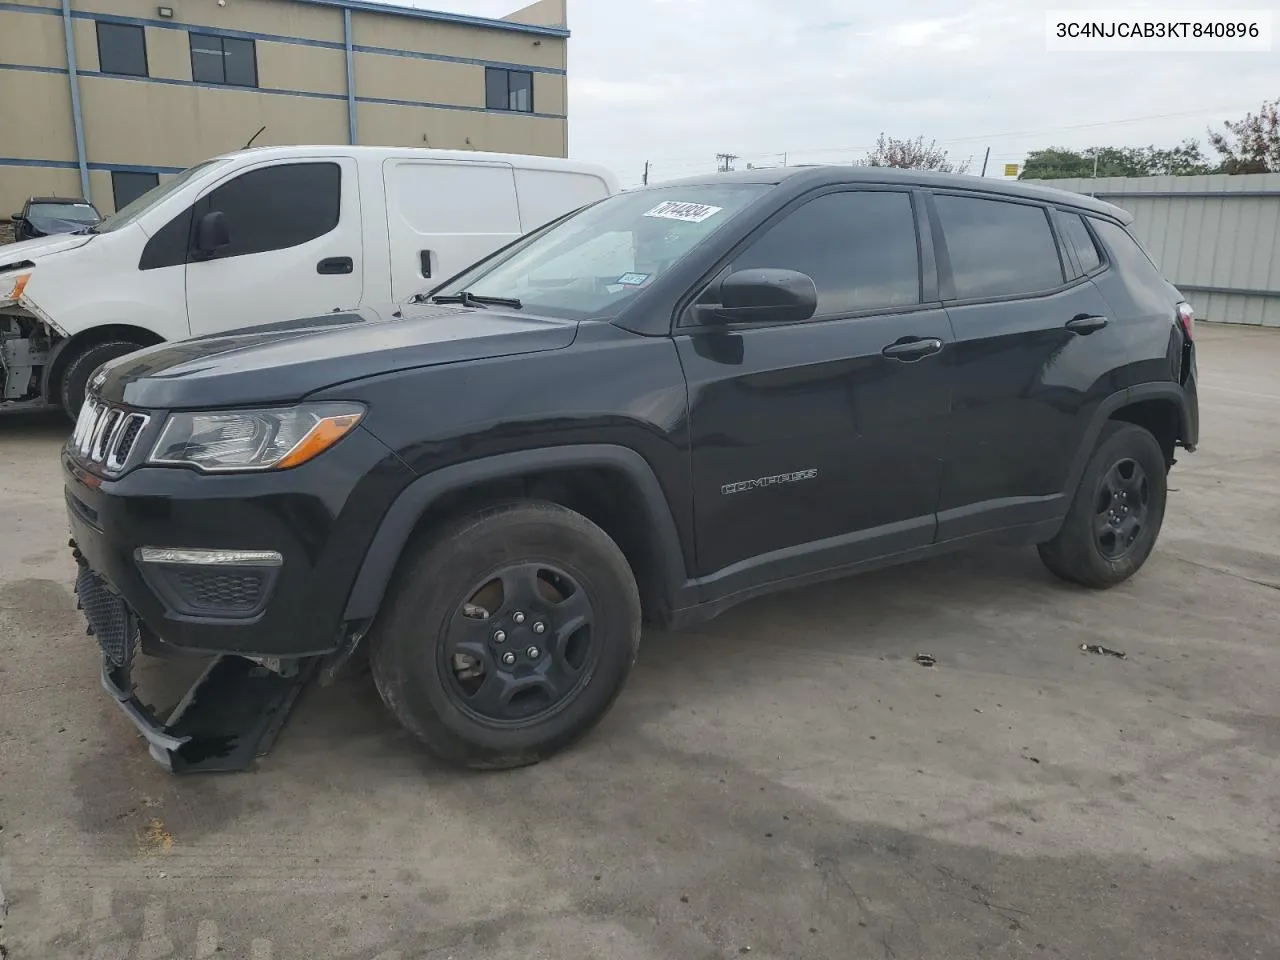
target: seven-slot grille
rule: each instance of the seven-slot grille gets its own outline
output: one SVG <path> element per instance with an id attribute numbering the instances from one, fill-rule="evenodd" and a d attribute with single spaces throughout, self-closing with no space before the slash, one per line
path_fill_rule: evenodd
<path id="1" fill-rule="evenodd" d="M 107 471 L 117 471 L 123 468 L 137 438 L 150 419 L 148 415 L 110 406 L 94 399 L 86 399 L 79 416 L 70 444 L 82 458 L 92 463 L 102 464 Z"/>

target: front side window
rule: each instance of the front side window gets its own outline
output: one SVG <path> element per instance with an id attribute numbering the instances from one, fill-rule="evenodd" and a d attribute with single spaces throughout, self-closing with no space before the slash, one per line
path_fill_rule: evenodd
<path id="1" fill-rule="evenodd" d="M 251 40 L 194 33 L 189 33 L 191 50 L 192 78 L 194 82 L 247 87 L 258 87 L 255 41 Z"/>
<path id="2" fill-rule="evenodd" d="M 773 187 L 767 184 L 710 183 L 616 194 L 535 233 L 494 260 L 478 265 L 434 292 L 438 295 L 455 295 L 465 290 L 477 296 L 519 299 L 528 311 L 568 319 L 611 315 Z"/>
<path id="3" fill-rule="evenodd" d="M 951 265 L 956 299 L 1026 295 L 1048 291 L 1063 285 L 1064 277 L 1061 261 L 1045 207 L 974 197 L 939 195 L 934 199 Z"/>
<path id="4" fill-rule="evenodd" d="M 154 173 L 129 171 L 113 171 L 111 175 L 114 203 L 117 210 L 123 211 L 136 201 L 158 186 L 158 174 Z M 100 227 L 98 232 L 104 232 Z"/>
<path id="5" fill-rule="evenodd" d="M 909 193 L 869 191 L 828 194 L 817 198 L 785 216 L 732 261 L 732 269 L 777 268 L 796 270 L 813 278 L 818 294 L 817 317 L 829 317 L 883 308 L 890 309 L 920 303 L 919 257 L 914 218 Z"/>
<path id="6" fill-rule="evenodd" d="M 96 26 L 100 73 L 115 75 L 145 77 L 149 75 L 147 59 L 144 28 L 140 26 L 118 24 L 99 21 Z"/>
<path id="7" fill-rule="evenodd" d="M 533 112 L 533 77 L 532 72 L 491 67 L 486 69 L 486 109 L 521 112 Z"/>
<path id="8" fill-rule="evenodd" d="M 231 245 L 217 254 L 221 258 L 264 252 L 296 246 L 322 236 L 337 227 L 340 209 L 341 170 L 338 164 L 327 162 L 281 164 L 249 171 L 218 187 L 195 205 L 196 222 L 208 212 L 220 211 L 226 220 Z"/>

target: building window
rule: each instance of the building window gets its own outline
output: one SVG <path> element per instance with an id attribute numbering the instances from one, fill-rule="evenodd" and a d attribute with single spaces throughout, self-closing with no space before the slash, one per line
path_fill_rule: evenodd
<path id="1" fill-rule="evenodd" d="M 258 87 L 255 41 L 202 34 L 191 32 L 190 39 L 193 82 L 248 87 Z"/>
<path id="2" fill-rule="evenodd" d="M 111 175 L 114 204 L 117 212 L 144 194 L 158 185 L 158 174 L 132 171 L 113 171 Z"/>
<path id="3" fill-rule="evenodd" d="M 98 21 L 96 25 L 100 73 L 115 75 L 145 77 L 149 75 L 147 59 L 144 27 L 109 23 Z"/>
<path id="4" fill-rule="evenodd" d="M 499 68 L 486 68 L 486 109 L 533 113 L 533 74 L 529 71 L 511 70 Z"/>

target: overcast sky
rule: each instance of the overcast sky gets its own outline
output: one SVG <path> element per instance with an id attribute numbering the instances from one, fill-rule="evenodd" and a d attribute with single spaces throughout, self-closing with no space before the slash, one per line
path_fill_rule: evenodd
<path id="1" fill-rule="evenodd" d="M 1208 152 L 1205 127 L 1258 108 L 1263 100 L 1280 96 L 1280 45 L 1271 53 L 1046 53 L 1044 13 L 1064 9 L 1213 9 L 1218 6 L 1266 8 L 1259 0 L 1165 0 L 1157 4 L 1046 0 L 880 0 L 569 0 L 569 103 L 571 156 L 613 167 L 626 186 L 638 182 L 646 158 L 655 181 L 714 169 L 718 151 L 741 155 L 737 165 L 788 162 L 852 162 L 873 145 L 878 133 L 934 138 L 957 159 L 973 158 L 975 173 L 990 145 L 989 175 L 1002 173 L 1004 163 L 1021 161 L 1028 149 L 1052 145 L 1172 145 L 1187 136 L 1197 137 Z M 522 6 L 520 0 L 410 0 L 415 6 L 500 17 Z"/>

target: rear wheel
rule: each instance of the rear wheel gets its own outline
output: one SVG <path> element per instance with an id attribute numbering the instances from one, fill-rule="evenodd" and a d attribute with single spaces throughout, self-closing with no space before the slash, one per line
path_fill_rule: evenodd
<path id="1" fill-rule="evenodd" d="M 1161 447 L 1151 432 L 1130 423 L 1108 422 L 1084 472 L 1064 524 L 1055 538 L 1039 547 L 1040 557 L 1050 570 L 1063 579 L 1094 588 L 1107 588 L 1126 580 L 1140 569 L 1153 549 L 1162 523 L 1166 500 L 1167 465 Z"/>
<path id="2" fill-rule="evenodd" d="M 371 637 L 370 662 L 379 693 L 400 722 L 441 759 L 473 768 L 508 768 L 534 763 L 566 747 L 591 729 L 610 707 L 625 682 L 635 658 L 640 636 L 640 605 L 634 577 L 620 549 L 599 527 L 575 512 L 551 503 L 523 502 L 491 508 L 455 522 L 411 550 L 401 568 Z"/>
<path id="3" fill-rule="evenodd" d="M 143 348 L 141 343 L 123 340 L 113 340 L 88 346 L 78 350 L 67 362 L 63 369 L 57 398 L 60 407 L 73 422 L 77 417 L 85 399 L 89 379 L 98 367 L 111 360 Z"/>

